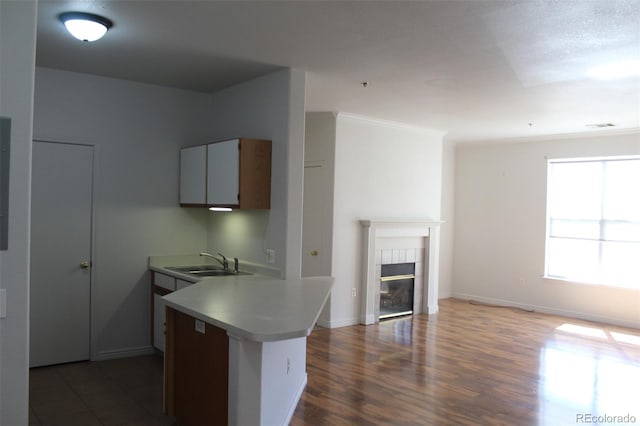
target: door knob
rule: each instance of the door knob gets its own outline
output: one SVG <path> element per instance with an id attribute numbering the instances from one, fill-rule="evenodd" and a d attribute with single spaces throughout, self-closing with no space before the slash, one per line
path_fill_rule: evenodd
<path id="1" fill-rule="evenodd" d="M 311 256 L 316 256 L 318 255 L 318 251 L 316 250 L 314 250 L 310 252 Z"/>
<path id="2" fill-rule="evenodd" d="M 83 261 L 80 263 L 80 267 L 83 269 L 88 269 L 89 267 L 89 262 L 87 261 Z"/>

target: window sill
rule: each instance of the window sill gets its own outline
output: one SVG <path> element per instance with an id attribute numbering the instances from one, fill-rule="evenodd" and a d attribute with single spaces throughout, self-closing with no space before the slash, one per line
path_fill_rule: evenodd
<path id="1" fill-rule="evenodd" d="M 553 281 L 557 281 L 574 284 L 582 285 L 597 286 L 609 288 L 622 289 L 640 291 L 640 285 L 631 283 L 624 285 L 626 284 L 614 284 L 602 282 L 582 280 L 578 279 L 573 279 L 564 277 L 552 276 L 548 275 L 544 275 L 540 277 L 546 280 Z"/>

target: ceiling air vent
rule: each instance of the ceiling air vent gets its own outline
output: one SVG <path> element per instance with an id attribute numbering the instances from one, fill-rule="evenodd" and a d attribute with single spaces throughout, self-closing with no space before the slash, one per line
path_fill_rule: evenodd
<path id="1" fill-rule="evenodd" d="M 594 124 L 590 124 L 586 125 L 586 127 L 591 128 L 602 128 L 615 127 L 615 124 L 611 123 L 596 123 Z"/>

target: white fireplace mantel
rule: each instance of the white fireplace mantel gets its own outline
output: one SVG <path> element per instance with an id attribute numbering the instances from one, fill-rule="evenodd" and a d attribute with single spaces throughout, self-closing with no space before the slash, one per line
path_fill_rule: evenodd
<path id="1" fill-rule="evenodd" d="M 376 306 L 377 296 L 379 292 L 379 278 L 376 272 L 376 254 L 382 245 L 383 239 L 413 237 L 423 238 L 426 248 L 423 263 L 426 269 L 422 275 L 424 291 L 422 297 L 424 310 L 429 314 L 435 314 L 438 310 L 438 279 L 439 251 L 439 233 L 441 222 L 428 219 L 384 219 L 382 220 L 359 220 L 363 229 L 362 238 L 362 274 L 360 324 L 372 324 L 378 322 Z"/>

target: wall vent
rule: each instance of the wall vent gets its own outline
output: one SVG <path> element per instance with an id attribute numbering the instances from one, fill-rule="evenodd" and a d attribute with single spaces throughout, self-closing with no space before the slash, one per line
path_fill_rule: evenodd
<path id="1" fill-rule="evenodd" d="M 586 127 L 591 128 L 602 128 L 615 127 L 615 124 L 611 123 L 596 123 L 594 124 L 590 124 L 586 125 Z"/>

